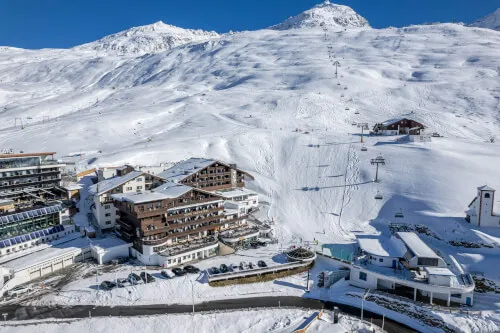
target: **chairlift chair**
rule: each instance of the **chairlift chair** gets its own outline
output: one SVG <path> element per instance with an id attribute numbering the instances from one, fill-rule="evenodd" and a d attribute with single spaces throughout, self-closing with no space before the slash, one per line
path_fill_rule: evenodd
<path id="1" fill-rule="evenodd" d="M 359 115 L 359 111 L 355 111 L 356 116 L 358 113 Z"/>
<path id="2" fill-rule="evenodd" d="M 366 146 L 362 146 L 361 149 L 361 151 L 367 151 L 367 147 Z"/>
<path id="3" fill-rule="evenodd" d="M 345 107 L 345 110 L 349 110 L 349 107 Z"/>
<path id="4" fill-rule="evenodd" d="M 401 208 L 400 211 L 395 214 L 395 218 L 404 218 L 403 212 Z"/>
<path id="5" fill-rule="evenodd" d="M 379 192 L 378 190 L 376 196 L 375 194 L 375 199 L 378 200 L 382 200 L 383 198 L 383 197 Z"/>

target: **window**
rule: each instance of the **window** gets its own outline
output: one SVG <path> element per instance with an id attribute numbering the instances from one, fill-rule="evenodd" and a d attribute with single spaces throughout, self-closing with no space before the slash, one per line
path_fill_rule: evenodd
<path id="1" fill-rule="evenodd" d="M 105 209 L 109 209 L 110 207 L 110 205 L 105 205 L 104 207 Z"/>
<path id="2" fill-rule="evenodd" d="M 490 194 L 489 193 L 485 193 L 484 198 L 490 198 Z"/>
<path id="3" fill-rule="evenodd" d="M 107 225 L 110 225 L 111 223 L 111 221 L 107 220 L 109 221 L 105 221 L 106 226 Z"/>
<path id="4" fill-rule="evenodd" d="M 107 213 L 106 212 L 105 217 L 110 217 L 111 215 L 111 213 Z"/>
<path id="5" fill-rule="evenodd" d="M 137 186 L 137 190 L 143 189 L 142 188 L 142 186 Z"/>
<path id="6" fill-rule="evenodd" d="M 130 187 L 126 187 L 127 192 L 128 191 L 130 191 L 134 188 Z"/>
<path id="7" fill-rule="evenodd" d="M 449 296 L 456 298 L 461 298 L 462 294 L 452 294 Z"/>
<path id="8" fill-rule="evenodd" d="M 436 258 L 418 258 L 418 263 L 417 261 L 418 266 L 438 266 L 438 259 Z"/>
<path id="9" fill-rule="evenodd" d="M 383 262 L 383 258 L 379 258 L 379 262 Z"/>
<path id="10" fill-rule="evenodd" d="M 367 274 L 363 272 L 359 272 L 359 279 L 365 281 L 367 280 Z"/>
<path id="11" fill-rule="evenodd" d="M 142 178 L 137 178 L 136 180 L 137 182 L 141 182 L 142 180 Z"/>

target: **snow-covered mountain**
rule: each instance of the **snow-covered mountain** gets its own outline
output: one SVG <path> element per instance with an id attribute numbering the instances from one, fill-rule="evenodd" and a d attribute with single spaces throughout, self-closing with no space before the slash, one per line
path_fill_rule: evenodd
<path id="1" fill-rule="evenodd" d="M 121 54 L 131 54 L 140 55 L 148 53 L 156 53 L 171 49 L 178 46 L 193 42 L 198 42 L 219 37 L 219 34 L 213 31 L 185 29 L 170 25 L 160 21 L 153 24 L 136 27 L 104 37 L 94 42 L 88 43 L 75 48 L 79 50 L 90 50 L 114 52 Z"/>
<path id="2" fill-rule="evenodd" d="M 475 27 L 486 28 L 495 30 L 500 31 L 500 9 L 499 7 L 496 11 L 488 15 L 477 20 L 473 23 L 470 25 Z"/>
<path id="3" fill-rule="evenodd" d="M 270 27 L 270 29 L 279 30 L 284 30 L 308 27 L 316 27 L 323 26 L 334 28 L 361 27 L 369 27 L 369 23 L 366 19 L 359 15 L 350 7 L 331 3 L 327 0 L 327 1 L 297 15 L 289 18 L 281 23 Z"/>

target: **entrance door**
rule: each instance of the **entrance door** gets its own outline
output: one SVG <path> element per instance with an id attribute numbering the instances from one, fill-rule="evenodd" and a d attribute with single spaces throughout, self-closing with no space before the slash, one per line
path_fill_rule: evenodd
<path id="1" fill-rule="evenodd" d="M 392 268 L 396 268 L 396 260 L 393 260 L 392 263 Z"/>
<path id="2" fill-rule="evenodd" d="M 472 304 L 471 299 L 470 297 L 466 297 L 466 305 L 470 306 L 472 305 L 471 302 Z"/>

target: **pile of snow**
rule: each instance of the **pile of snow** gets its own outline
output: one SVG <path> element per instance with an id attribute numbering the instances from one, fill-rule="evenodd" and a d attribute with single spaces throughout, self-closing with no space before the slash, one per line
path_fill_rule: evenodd
<path id="1" fill-rule="evenodd" d="M 474 27 L 486 28 L 495 30 L 500 31 L 500 9 L 499 7 L 496 11 L 484 17 L 477 20 L 473 23 L 470 25 Z"/>
<path id="2" fill-rule="evenodd" d="M 193 42 L 198 42 L 220 37 L 218 33 L 211 31 L 185 29 L 164 23 L 160 21 L 153 24 L 136 27 L 110 35 L 96 41 L 76 47 L 76 49 L 82 50 L 111 51 L 120 54 L 129 54 L 140 55 L 148 53 L 156 53 L 171 49 L 178 46 Z"/>
<path id="3" fill-rule="evenodd" d="M 279 30 L 284 30 L 302 28 L 307 28 L 323 26 L 335 28 L 358 27 L 370 27 L 368 21 L 357 13 L 350 7 L 331 3 L 327 0 L 327 1 L 297 15 L 289 18 L 281 23 L 270 27 L 270 29 Z"/>

